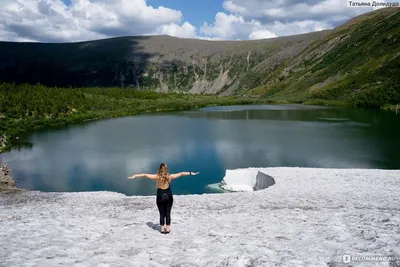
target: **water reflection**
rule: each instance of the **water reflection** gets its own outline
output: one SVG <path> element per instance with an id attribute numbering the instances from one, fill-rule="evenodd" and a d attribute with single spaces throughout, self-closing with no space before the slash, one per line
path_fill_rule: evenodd
<path id="1" fill-rule="evenodd" d="M 202 194 L 206 185 L 220 182 L 226 169 L 253 167 L 284 166 L 295 167 L 364 168 L 400 168 L 400 158 L 398 154 L 400 147 L 397 135 L 399 131 L 399 117 L 392 113 L 370 110 L 317 107 L 279 106 L 272 106 L 265 110 L 265 106 L 256 106 L 254 110 L 244 107 L 218 107 L 186 112 L 129 117 L 93 122 L 34 134 L 30 140 L 34 145 L 29 149 L 15 149 L 0 156 L 11 167 L 18 186 L 31 190 L 54 191 L 113 191 L 131 195 L 152 195 L 155 191 L 154 181 L 144 179 L 128 180 L 126 177 L 135 173 L 155 173 L 159 164 L 163 162 L 169 163 L 170 173 L 184 171 L 201 171 L 199 176 L 182 178 L 173 182 L 173 191 L 177 194 L 193 193 Z"/>

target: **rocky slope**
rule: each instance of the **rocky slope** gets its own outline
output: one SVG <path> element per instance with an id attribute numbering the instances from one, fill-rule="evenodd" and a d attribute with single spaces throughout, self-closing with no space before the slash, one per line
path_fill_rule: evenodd
<path id="1" fill-rule="evenodd" d="M 123 37 L 86 42 L 57 44 L 51 43 L 22 43 L 0 42 L 0 82 L 16 82 L 41 83 L 45 85 L 74 87 L 89 86 L 118 86 L 169 92 L 181 91 L 192 93 L 264 95 L 288 98 L 334 98 L 350 92 L 358 92 L 366 89 L 373 95 L 376 89 L 394 87 L 387 92 L 389 100 L 398 97 L 399 88 L 395 86 L 398 80 L 400 43 L 400 8 L 386 8 L 357 17 L 332 30 L 256 41 L 211 41 L 191 39 L 181 39 L 167 36 Z"/>
<path id="2" fill-rule="evenodd" d="M 14 43 L 4 42 L 0 43 L 0 49 L 3 53 L 0 58 L 0 80 L 5 81 L 25 82 L 34 83 L 39 82 L 45 85 L 56 86 L 118 86 L 151 89 L 165 92 L 172 91 L 187 91 L 191 93 L 219 93 L 225 90 L 231 92 L 240 87 L 245 88 L 251 88 L 261 83 L 247 81 L 247 74 L 257 70 L 257 66 L 262 63 L 273 70 L 282 61 L 300 53 L 314 41 L 324 36 L 328 32 L 317 32 L 303 35 L 257 41 L 211 41 L 188 39 L 183 39 L 167 36 L 133 37 L 124 37 L 78 43 L 49 44 L 41 43 Z"/>

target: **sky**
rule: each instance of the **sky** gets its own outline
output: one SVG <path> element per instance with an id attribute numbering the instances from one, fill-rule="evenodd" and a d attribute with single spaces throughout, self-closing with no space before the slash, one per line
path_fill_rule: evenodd
<path id="1" fill-rule="evenodd" d="M 185 38 L 194 38 L 212 40 L 241 40 L 264 39 L 330 29 L 345 22 L 353 17 L 374 10 L 369 7 L 349 7 L 348 1 L 344 0 L 0 0 L 0 41 L 35 42 L 74 42 L 101 39 L 122 36 L 149 35 L 167 35 Z"/>

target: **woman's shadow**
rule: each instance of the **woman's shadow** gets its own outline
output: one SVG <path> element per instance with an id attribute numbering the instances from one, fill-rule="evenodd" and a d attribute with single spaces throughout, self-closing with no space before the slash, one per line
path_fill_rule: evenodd
<path id="1" fill-rule="evenodd" d="M 156 231 L 160 231 L 160 226 L 157 224 L 155 224 L 151 222 L 147 222 L 146 225 Z"/>

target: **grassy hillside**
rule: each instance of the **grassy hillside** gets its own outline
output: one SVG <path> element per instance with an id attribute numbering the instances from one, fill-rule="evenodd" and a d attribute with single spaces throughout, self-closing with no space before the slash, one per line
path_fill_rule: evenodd
<path id="1" fill-rule="evenodd" d="M 241 94 L 252 94 L 266 96 L 278 99 L 296 99 L 304 101 L 325 100 L 339 100 L 361 106 L 379 107 L 386 103 L 400 103 L 400 8 L 388 8 L 360 16 L 337 28 L 326 36 L 316 41 L 301 53 L 279 67 L 276 71 L 271 73 L 269 81 L 264 85 Z"/>

